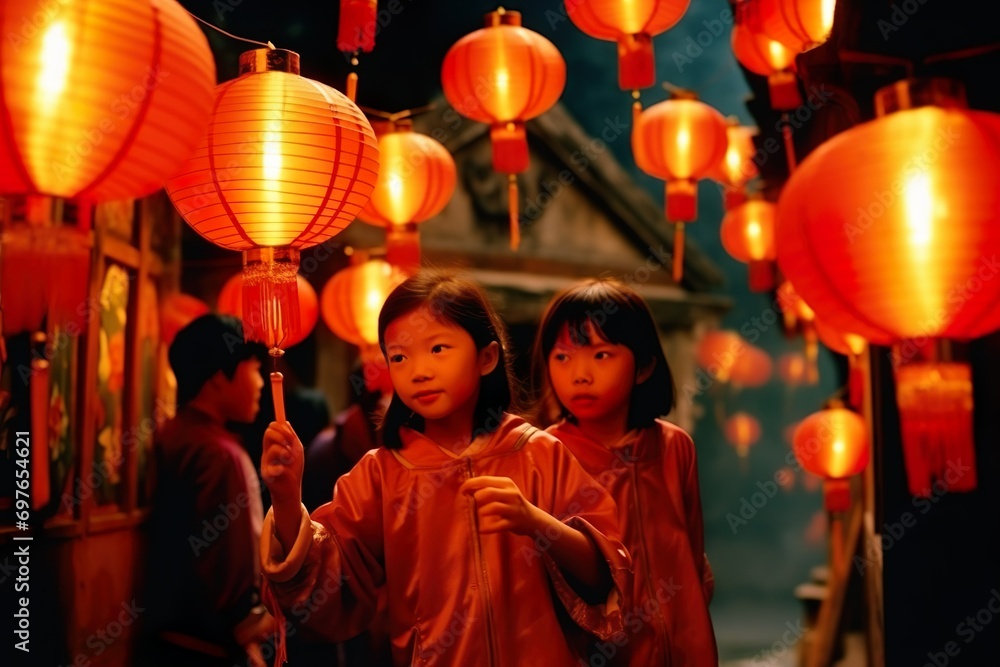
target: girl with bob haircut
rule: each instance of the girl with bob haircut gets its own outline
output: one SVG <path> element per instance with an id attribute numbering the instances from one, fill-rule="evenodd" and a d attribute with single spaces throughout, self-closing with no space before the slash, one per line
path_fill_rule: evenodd
<path id="1" fill-rule="evenodd" d="M 591 479 L 560 441 L 508 412 L 514 396 L 505 328 L 479 285 L 451 273 L 423 272 L 403 282 L 389 296 L 379 316 L 379 339 L 395 392 L 383 422 L 383 447 L 368 452 L 351 472 L 337 480 L 332 499 L 310 515 L 301 504 L 302 447 L 289 424 L 272 423 L 265 434 L 262 473 L 274 503 L 264 523 L 260 550 L 272 612 L 289 614 L 330 641 L 341 641 L 362 632 L 372 619 L 379 587 L 385 586 L 393 663 L 397 665 L 509 665 L 576 666 L 585 644 L 595 636 L 607 640 L 622 628 L 621 595 L 630 588 L 630 558 L 618 539 L 616 510 L 609 494 Z"/>
<path id="2" fill-rule="evenodd" d="M 674 403 L 673 381 L 649 307 L 634 289 L 615 279 L 590 279 L 557 293 L 545 310 L 535 344 L 534 365 L 541 387 L 539 412 L 550 433 L 563 441 L 585 468 L 616 500 L 620 528 L 635 563 L 631 607 L 623 609 L 625 643 L 606 664 L 638 666 L 717 667 L 717 648 L 708 607 L 715 586 L 704 550 L 703 522 L 695 450 L 692 439 L 683 429 L 659 418 L 669 413 Z"/>

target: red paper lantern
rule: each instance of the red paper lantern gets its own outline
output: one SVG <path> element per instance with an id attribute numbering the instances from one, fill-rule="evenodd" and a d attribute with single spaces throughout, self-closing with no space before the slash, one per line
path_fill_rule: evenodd
<path id="1" fill-rule="evenodd" d="M 734 259 L 749 264 L 749 285 L 752 292 L 766 292 L 774 287 L 774 264 L 776 257 L 774 234 L 776 211 L 776 205 L 763 200 L 750 200 L 728 211 L 722 221 L 720 231 L 721 240 L 724 248 Z"/>
<path id="2" fill-rule="evenodd" d="M 798 462 L 809 472 L 827 480 L 825 496 L 827 509 L 831 511 L 846 511 L 851 504 L 847 478 L 860 473 L 866 468 L 869 458 L 869 442 L 867 426 L 858 414 L 842 408 L 817 411 L 799 423 L 793 435 L 793 451 Z"/>
<path id="3" fill-rule="evenodd" d="M 756 150 L 752 137 L 757 134 L 757 128 L 740 125 L 737 118 L 730 116 L 727 120 L 727 148 L 722 160 L 706 174 L 706 177 L 716 181 L 725 187 L 724 207 L 728 210 L 745 201 L 743 190 L 747 183 L 759 174 L 755 160 Z"/>
<path id="4" fill-rule="evenodd" d="M 911 340 L 973 339 L 1000 328 L 1000 281 L 982 279 L 990 258 L 1000 251 L 1000 192 L 996 187 L 1000 155 L 994 148 L 1000 140 L 1000 114 L 965 110 L 959 90 L 948 81 L 897 85 L 879 93 L 876 104 L 881 116 L 837 135 L 816 149 L 790 179 L 779 202 L 778 227 L 779 265 L 821 319 L 841 331 L 852 331 L 873 342 L 895 341 L 901 345 L 896 379 L 910 489 L 913 494 L 929 495 L 932 480 L 945 474 L 948 461 L 973 462 L 971 374 L 966 364 L 941 364 L 918 357 Z M 974 473 L 949 485 L 950 492 L 975 488 Z M 919 109 L 903 107 L 930 101 Z"/>
<path id="5" fill-rule="evenodd" d="M 745 2 L 737 7 L 736 21 L 732 29 L 731 40 L 733 52 L 738 62 L 751 72 L 768 78 L 770 100 L 772 108 L 785 111 L 795 109 L 802 104 L 795 73 L 795 62 L 796 52 L 763 32 L 763 26 L 753 11 L 754 3 Z"/>
<path id="6" fill-rule="evenodd" d="M 833 28 L 836 0 L 755 0 L 749 4 L 756 5 L 755 10 L 763 32 L 771 38 L 778 41 L 793 51 L 796 55 L 821 45 L 828 40 Z"/>
<path id="7" fill-rule="evenodd" d="M 192 152 L 208 121 L 216 75 L 213 57 L 203 32 L 175 0 L 98 0 L 40 3 L 36 0 L 5 0 L 0 6 L 0 33 L 5 36 L 0 52 L 2 62 L 0 144 L 0 192 L 11 194 L 39 194 L 96 202 L 140 197 L 156 192 Z"/>
<path id="8" fill-rule="evenodd" d="M 750 345 L 736 331 L 720 330 L 707 331 L 697 345 L 696 356 L 699 365 L 703 368 L 716 380 L 725 383 L 730 381 L 732 370 L 738 359 Z"/>
<path id="9" fill-rule="evenodd" d="M 809 373 L 807 372 L 808 364 L 806 356 L 799 352 L 790 352 L 782 355 L 778 358 L 778 373 L 782 380 L 790 387 L 796 387 L 805 384 L 810 381 Z"/>
<path id="10" fill-rule="evenodd" d="M 745 412 L 736 412 L 725 421 L 723 429 L 727 441 L 735 447 L 738 455 L 742 459 L 746 459 L 750 447 L 759 441 L 761 434 L 761 427 L 759 421 L 751 415 Z"/>
<path id="11" fill-rule="evenodd" d="M 167 191 L 176 208 L 194 230 L 215 245 L 244 252 L 244 313 L 262 313 L 262 323 L 244 322 L 246 335 L 259 338 L 275 352 L 289 339 L 299 299 L 295 295 L 300 250 L 326 241 L 347 226 L 366 204 L 378 177 L 378 147 L 372 128 L 356 105 L 335 89 L 300 76 L 298 54 L 276 49 L 262 49 L 242 54 L 239 78 L 217 86 L 214 111 L 209 131 L 180 172 L 167 183 Z"/>
<path id="12" fill-rule="evenodd" d="M 406 274 L 384 260 L 378 259 L 365 260 L 358 254 L 359 261 L 335 273 L 322 289 L 320 296 L 320 308 L 325 323 L 339 338 L 362 348 L 363 356 L 372 356 L 378 353 L 378 317 L 385 300 L 393 289 L 406 279 Z"/>
<path id="13" fill-rule="evenodd" d="M 412 124 L 409 120 L 390 122 L 387 131 L 379 133 L 380 172 L 375 188 L 368 203 L 358 216 L 362 221 L 387 228 L 387 260 L 409 273 L 415 272 L 420 266 L 419 236 L 415 226 L 441 212 L 452 197 L 456 183 L 456 169 L 452 156 L 442 144 L 429 136 L 412 131 Z"/>
<path id="14" fill-rule="evenodd" d="M 638 168 L 648 174 L 666 181 L 666 218 L 675 223 L 673 278 L 678 283 L 682 278 L 684 223 L 694 221 L 697 216 L 697 180 L 706 176 L 722 159 L 727 149 L 728 142 L 726 121 L 720 113 L 710 106 L 699 101 L 692 92 L 674 93 L 673 98 L 647 108 L 637 117 L 632 134 L 632 146 Z"/>
<path id="15" fill-rule="evenodd" d="M 619 67 L 618 74 L 620 89 L 633 90 L 652 86 L 655 81 L 655 63 L 652 37 L 668 30 L 680 20 L 688 9 L 691 0 L 639 0 L 628 2 L 617 0 L 589 0 L 585 2 L 565 2 L 566 12 L 573 23 L 587 35 L 599 39 L 617 42 Z"/>
<path id="16" fill-rule="evenodd" d="M 554 45 L 541 35 L 521 26 L 521 13 L 501 10 L 486 15 L 486 27 L 467 35 L 454 44 L 445 56 L 442 68 L 442 86 L 445 97 L 457 112 L 473 120 L 489 124 L 493 151 L 493 166 L 496 171 L 508 174 L 508 190 L 512 250 L 519 246 L 518 194 L 515 174 L 528 170 L 529 158 L 524 122 L 549 110 L 560 97 L 565 84 L 566 70 L 564 59 Z"/>
<path id="17" fill-rule="evenodd" d="M 318 319 L 318 297 L 313 287 L 302 275 L 296 275 L 298 306 L 298 321 L 290 324 L 288 337 L 283 345 L 288 348 L 306 339 L 312 331 Z M 224 284 L 219 293 L 216 309 L 219 313 L 233 315 L 251 323 L 256 329 L 260 329 L 264 318 L 262 313 L 243 313 L 243 273 L 236 273 Z"/>

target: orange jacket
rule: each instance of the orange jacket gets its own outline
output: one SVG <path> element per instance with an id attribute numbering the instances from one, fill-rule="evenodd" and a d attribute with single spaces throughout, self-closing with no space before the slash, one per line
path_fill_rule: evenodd
<path id="1" fill-rule="evenodd" d="M 401 450 L 373 449 L 336 485 L 333 500 L 317 509 L 311 519 L 304 509 L 299 537 L 285 558 L 273 531 L 270 511 L 266 518 L 261 546 L 263 569 L 279 606 L 295 622 L 306 625 L 333 642 L 361 633 L 372 619 L 378 586 L 386 585 L 393 663 L 399 665 L 575 666 L 589 637 L 580 629 L 606 639 L 622 629 L 622 592 L 630 590 L 630 558 L 618 539 L 616 511 L 610 496 L 594 482 L 560 442 L 517 417 L 505 414 L 493 435 L 479 438 L 459 458 L 413 430 L 404 429 Z M 590 536 L 608 563 L 615 585 L 605 601 L 589 605 L 574 592 L 547 553 L 547 536 L 524 537 L 509 533 L 479 534 L 472 497 L 458 494 L 459 485 L 469 477 L 484 475 L 510 477 L 530 502 Z"/>
<path id="2" fill-rule="evenodd" d="M 653 427 L 631 432 L 611 448 L 601 444 L 566 419 L 547 429 L 570 449 L 586 470 L 611 493 L 618 507 L 620 529 L 634 562 L 634 575 L 630 607 L 623 609 L 624 634 L 595 648 L 612 664 L 638 666 L 714 667 L 718 665 L 717 647 L 708 607 L 715 586 L 704 549 L 703 523 L 694 442 L 683 429 L 659 419 Z"/>

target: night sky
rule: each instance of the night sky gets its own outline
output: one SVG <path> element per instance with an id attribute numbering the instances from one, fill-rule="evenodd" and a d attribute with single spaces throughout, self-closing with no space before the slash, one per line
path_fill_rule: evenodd
<path id="1" fill-rule="evenodd" d="M 698 399 L 703 411 L 693 434 L 698 449 L 708 553 L 716 575 L 716 593 L 712 608 L 722 659 L 768 657 L 772 647 L 782 653 L 782 634 L 804 619 L 803 607 L 792 594 L 795 586 L 808 580 L 810 569 L 827 561 L 821 492 L 797 473 L 791 490 L 781 490 L 773 482 L 789 451 L 785 428 L 819 408 L 840 386 L 833 357 L 821 349 L 819 386 L 790 389 L 775 376 L 766 386 L 724 396 L 726 412 L 747 411 L 760 418 L 764 433 L 743 467 L 723 437 L 715 416 L 719 397 L 710 392 Z M 382 15 L 374 52 L 361 55 L 358 103 L 389 111 L 421 106 L 440 95 L 440 66 L 447 49 L 460 37 L 482 26 L 482 16 L 498 6 L 477 0 L 379 0 Z M 731 12 L 726 0 L 694 0 L 685 18 L 671 30 L 654 38 L 658 80 L 692 89 L 724 115 L 736 115 L 745 125 L 754 122 L 744 105 L 750 91 L 730 49 Z M 240 36 L 301 53 L 303 75 L 342 89 L 349 63 L 335 48 L 337 3 L 251 0 L 181 0 L 181 4 L 199 17 Z M 567 19 L 559 0 L 505 3 L 504 7 L 523 13 L 523 24 L 549 38 L 559 49 L 567 62 L 567 83 L 561 102 L 587 132 L 598 135 L 607 120 L 630 115 L 630 95 L 617 87 L 616 45 L 588 37 Z M 687 227 L 689 240 L 711 257 L 727 278 L 720 291 L 736 304 L 723 321 L 723 327 L 742 331 L 776 358 L 783 353 L 802 350 L 802 339 L 786 340 L 778 324 L 767 326 L 759 318 L 772 308 L 772 295 L 749 293 L 745 266 L 726 255 L 717 233 L 723 210 L 718 186 L 703 181 L 699 194 L 699 221 Z M 208 30 L 221 81 L 235 77 L 238 54 L 251 46 Z M 617 159 L 658 202 L 663 202 L 663 184 L 636 169 L 628 140 L 616 140 L 608 146 Z M 667 98 L 658 86 L 642 92 L 646 106 Z M 751 517 L 749 501 L 767 499 Z M 742 510 L 749 521 L 734 523 Z"/>

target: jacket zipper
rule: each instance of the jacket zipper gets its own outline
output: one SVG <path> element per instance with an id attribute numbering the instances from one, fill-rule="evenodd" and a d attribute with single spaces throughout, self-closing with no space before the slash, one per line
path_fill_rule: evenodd
<path id="1" fill-rule="evenodd" d="M 494 630 L 493 624 L 491 596 L 488 581 L 486 564 L 483 558 L 479 534 L 477 527 L 475 503 L 474 499 L 470 498 L 469 505 L 474 548 L 477 567 L 481 576 L 480 589 L 485 609 L 486 621 L 486 633 L 488 657 L 488 665 L 492 667 L 495 663 Z M 471 458 L 466 458 L 469 479 L 474 476 Z"/>
<path id="2" fill-rule="evenodd" d="M 655 593 L 652 586 L 651 573 L 649 565 L 648 548 L 644 527 L 639 512 L 640 500 L 639 496 L 637 467 L 634 461 L 629 463 L 632 470 L 634 503 L 634 519 L 639 528 L 639 538 L 642 546 L 643 568 L 645 576 L 647 594 L 650 600 L 656 600 Z M 672 664 L 672 659 L 669 640 L 662 606 L 658 604 L 657 611 L 658 621 L 657 625 L 665 653 L 666 664 Z"/>

